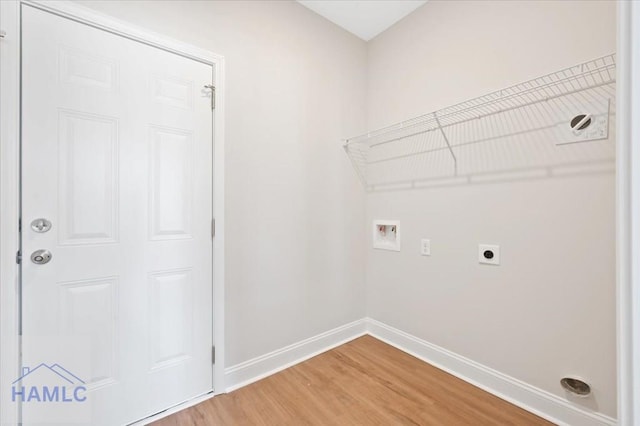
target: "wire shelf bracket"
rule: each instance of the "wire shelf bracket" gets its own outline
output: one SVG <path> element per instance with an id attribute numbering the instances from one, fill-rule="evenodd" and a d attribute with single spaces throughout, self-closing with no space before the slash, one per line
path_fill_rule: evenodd
<path id="1" fill-rule="evenodd" d="M 454 175 L 457 176 L 457 159 L 453 150 L 450 142 L 441 124 L 439 118 L 438 120 L 437 112 L 434 112 L 434 118 L 440 131 L 449 151 L 451 154 L 453 160 L 454 166 Z"/>

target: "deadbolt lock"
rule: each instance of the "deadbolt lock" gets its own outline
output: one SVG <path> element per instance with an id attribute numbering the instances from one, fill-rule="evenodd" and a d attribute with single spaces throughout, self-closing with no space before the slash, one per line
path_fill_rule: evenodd
<path id="1" fill-rule="evenodd" d="M 31 259 L 33 263 L 38 264 L 44 264 L 48 263 L 51 259 L 52 255 L 49 251 L 44 249 L 34 251 L 31 255 Z"/>
<path id="2" fill-rule="evenodd" d="M 40 233 L 44 233 L 50 230 L 52 226 L 51 222 L 48 220 L 44 218 L 37 218 L 39 219 L 34 219 L 31 223 L 31 227 L 34 232 Z"/>

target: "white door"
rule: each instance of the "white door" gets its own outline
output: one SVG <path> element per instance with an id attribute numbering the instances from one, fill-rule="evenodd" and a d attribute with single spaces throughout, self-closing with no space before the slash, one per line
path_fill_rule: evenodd
<path id="1" fill-rule="evenodd" d="M 13 397 L 22 403 L 23 424 L 44 423 L 111 425 L 130 423 L 212 390 L 212 126 L 211 93 L 203 87 L 212 83 L 212 66 L 27 6 L 23 4 L 22 89 L 22 293 L 23 375 L 14 385 Z M 51 261 L 41 264 L 46 255 L 30 259 L 39 250 L 50 251 Z"/>

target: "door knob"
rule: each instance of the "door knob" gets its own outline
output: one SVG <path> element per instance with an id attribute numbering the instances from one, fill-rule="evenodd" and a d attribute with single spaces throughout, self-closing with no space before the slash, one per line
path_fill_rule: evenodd
<path id="1" fill-rule="evenodd" d="M 44 218 L 37 218 L 39 219 L 35 219 L 31 222 L 31 226 L 32 230 L 38 233 L 44 233 L 50 230 L 52 225 L 50 221 Z"/>
<path id="2" fill-rule="evenodd" d="M 47 250 L 43 249 L 41 249 L 34 251 L 31 255 L 31 259 L 33 263 L 38 264 L 44 264 L 48 263 L 51 259 L 52 258 L 52 254 Z"/>

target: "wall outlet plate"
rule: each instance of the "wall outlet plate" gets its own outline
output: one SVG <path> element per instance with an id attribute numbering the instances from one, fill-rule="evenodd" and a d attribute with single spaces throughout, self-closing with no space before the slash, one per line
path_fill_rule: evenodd
<path id="1" fill-rule="evenodd" d="M 500 245 L 479 244 L 478 249 L 478 260 L 480 264 L 500 265 Z"/>
<path id="2" fill-rule="evenodd" d="M 421 241 L 420 252 L 422 256 L 429 256 L 431 255 L 430 246 L 430 240 L 428 239 L 421 239 Z"/>
<path id="3" fill-rule="evenodd" d="M 373 220 L 373 248 L 394 251 L 400 251 L 400 222 L 393 220 Z"/>

